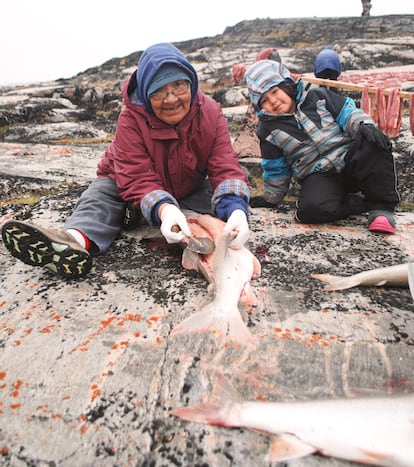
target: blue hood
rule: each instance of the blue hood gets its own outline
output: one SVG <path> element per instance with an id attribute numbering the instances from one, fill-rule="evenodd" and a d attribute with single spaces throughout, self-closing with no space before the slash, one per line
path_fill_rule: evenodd
<path id="1" fill-rule="evenodd" d="M 175 64 L 181 68 L 188 74 L 191 81 L 191 94 L 193 100 L 198 90 L 198 79 L 196 71 L 186 58 L 182 52 L 170 43 L 160 43 L 149 47 L 143 52 L 139 59 L 136 73 L 137 85 L 136 94 L 139 99 L 149 111 L 152 111 L 151 105 L 147 96 L 148 89 L 155 75 L 163 64 L 170 63 Z"/>
<path id="2" fill-rule="evenodd" d="M 335 51 L 332 46 L 325 46 L 322 50 L 317 56 L 314 63 L 314 74 L 318 74 L 324 70 L 329 69 L 333 70 L 339 75 L 341 74 L 342 68 L 339 55 Z"/>

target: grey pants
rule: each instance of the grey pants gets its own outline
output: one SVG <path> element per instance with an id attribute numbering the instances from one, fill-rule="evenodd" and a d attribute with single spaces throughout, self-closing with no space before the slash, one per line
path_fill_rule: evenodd
<path id="1" fill-rule="evenodd" d="M 72 214 L 66 221 L 65 228 L 72 228 L 77 229 L 84 233 L 93 243 L 89 253 L 95 256 L 106 252 L 117 236 L 122 231 L 127 204 L 119 195 L 118 190 L 114 181 L 108 178 L 99 178 L 94 180 L 82 194 L 78 201 Z M 201 213 L 211 214 L 211 200 L 212 192 L 210 183 L 206 178 L 201 186 L 187 197 L 179 201 L 180 207 L 186 209 Z"/>

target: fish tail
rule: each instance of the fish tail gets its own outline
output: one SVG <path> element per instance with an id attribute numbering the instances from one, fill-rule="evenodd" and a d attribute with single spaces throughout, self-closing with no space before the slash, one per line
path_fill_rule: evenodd
<path id="1" fill-rule="evenodd" d="M 206 403 L 198 405 L 191 407 L 184 407 L 175 409 L 172 411 L 173 415 L 174 415 L 187 421 L 199 423 L 205 423 L 213 425 L 228 426 L 226 422 L 226 417 L 222 408 L 221 405 L 214 403 Z"/>
<path id="2" fill-rule="evenodd" d="M 213 394 L 210 400 L 204 403 L 190 407 L 185 407 L 174 409 L 172 413 L 176 416 L 190 422 L 205 423 L 212 425 L 227 426 L 235 426 L 233 418 L 235 417 L 230 415 L 231 409 L 233 405 L 242 402 L 240 394 L 225 378 L 223 374 L 219 373 L 215 382 Z"/>
<path id="3" fill-rule="evenodd" d="M 319 280 L 327 283 L 324 289 L 328 291 L 343 290 L 348 289 L 356 286 L 361 283 L 353 276 L 346 277 L 330 275 L 331 274 L 312 274 L 312 277 Z"/>
<path id="4" fill-rule="evenodd" d="M 254 346 L 256 345 L 255 340 L 245 324 L 240 314 L 238 309 L 230 313 L 224 313 L 214 301 L 207 305 L 198 312 L 185 319 L 177 326 L 172 330 L 172 334 L 177 334 L 189 332 L 215 332 L 228 338 L 235 341 L 239 341 L 244 344 L 248 344 Z"/>

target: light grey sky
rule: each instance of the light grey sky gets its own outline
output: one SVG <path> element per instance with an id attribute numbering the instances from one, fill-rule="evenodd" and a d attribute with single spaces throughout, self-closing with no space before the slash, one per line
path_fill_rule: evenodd
<path id="1" fill-rule="evenodd" d="M 66 3 L 53 0 L 7 0 L 2 2 L 1 11 L 0 46 L 0 85 L 44 81 L 70 77 L 88 68 L 99 65 L 112 58 L 125 56 L 159 42 L 175 42 L 221 34 L 227 26 L 233 26 L 241 21 L 258 18 L 315 17 L 361 16 L 362 0 L 337 1 L 333 0 L 263 0 L 246 2 L 242 0 L 207 0 L 201 3 L 193 0 L 181 0 L 174 2 L 163 0 L 101 0 L 97 2 L 90 0 L 72 0 Z M 372 0 L 371 16 L 395 14 L 414 14 L 414 0 Z"/>

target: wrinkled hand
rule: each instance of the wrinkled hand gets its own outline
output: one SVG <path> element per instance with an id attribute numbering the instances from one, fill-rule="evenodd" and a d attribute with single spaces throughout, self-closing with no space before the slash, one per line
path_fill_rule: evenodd
<path id="1" fill-rule="evenodd" d="M 240 249 L 247 241 L 250 233 L 247 218 L 245 213 L 241 209 L 236 209 L 229 217 L 223 230 L 224 233 L 228 233 L 234 231 L 237 233 L 236 237 L 230 242 L 229 247 L 235 249 Z"/>
<path id="2" fill-rule="evenodd" d="M 383 150 L 390 150 L 391 144 L 389 138 L 372 124 L 361 124 L 355 138 L 356 147 L 360 148 L 364 140 L 366 140 L 372 144 Z"/>
<path id="3" fill-rule="evenodd" d="M 253 208 L 263 207 L 268 208 L 274 208 L 277 206 L 276 205 L 269 202 L 262 196 L 254 196 L 252 197 L 251 197 L 249 205 Z"/>
<path id="4" fill-rule="evenodd" d="M 163 207 L 160 215 L 161 223 L 160 229 L 162 234 L 166 240 L 169 244 L 181 242 L 185 237 L 190 237 L 191 233 L 185 217 L 181 210 L 172 204 L 168 204 Z M 174 226 L 179 226 L 179 231 L 175 232 L 172 230 Z"/>

